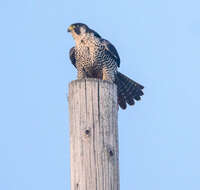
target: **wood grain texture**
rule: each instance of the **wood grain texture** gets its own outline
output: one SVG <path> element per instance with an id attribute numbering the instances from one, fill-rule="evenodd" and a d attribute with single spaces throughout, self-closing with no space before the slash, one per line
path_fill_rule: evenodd
<path id="1" fill-rule="evenodd" d="M 71 176 L 71 190 L 119 190 L 119 168 L 118 153 L 119 155 L 118 146 L 118 127 L 117 123 L 118 117 L 117 89 L 115 84 L 105 81 L 94 79 L 85 79 L 83 80 L 78 80 L 72 81 L 69 85 L 69 95 L 68 99 L 69 103 L 70 121 L 70 142 Z"/>

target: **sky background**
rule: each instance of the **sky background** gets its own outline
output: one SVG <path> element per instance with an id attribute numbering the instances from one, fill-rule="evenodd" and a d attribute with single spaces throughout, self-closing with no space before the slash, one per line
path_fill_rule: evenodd
<path id="1" fill-rule="evenodd" d="M 68 83 L 76 78 L 76 71 L 70 63 L 68 56 L 68 50 L 75 44 L 72 38 L 66 31 L 68 26 L 75 22 L 84 22 L 114 44 L 118 51 L 121 58 L 121 64 L 120 71 L 139 82 L 145 86 L 143 99 L 133 107 L 129 107 L 126 111 L 119 110 L 120 171 L 120 178 L 121 190 L 189 190 L 200 190 L 200 51 L 200 2 L 196 0 L 150 0 L 125 0 L 121 1 L 111 0 L 91 1 L 93 0 L 76 1 L 62 0 L 58 1 L 48 0 L 30 0 L 12 1 L 0 1 L 0 80 L 1 90 L 0 97 L 0 190 L 70 190 L 69 131 L 68 106 L 66 95 L 68 91 Z"/>

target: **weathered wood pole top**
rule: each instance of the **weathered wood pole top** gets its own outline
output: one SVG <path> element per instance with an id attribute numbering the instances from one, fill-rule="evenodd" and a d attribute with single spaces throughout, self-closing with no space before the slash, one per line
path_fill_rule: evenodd
<path id="1" fill-rule="evenodd" d="M 82 80 L 78 80 L 72 81 L 69 85 L 69 95 L 68 99 L 69 101 L 70 123 L 70 148 L 71 170 L 71 190 L 119 190 L 119 173 L 118 150 L 118 136 L 117 115 L 118 111 L 117 96 L 117 88 L 115 84 L 105 81 L 94 79 L 86 79 Z"/>

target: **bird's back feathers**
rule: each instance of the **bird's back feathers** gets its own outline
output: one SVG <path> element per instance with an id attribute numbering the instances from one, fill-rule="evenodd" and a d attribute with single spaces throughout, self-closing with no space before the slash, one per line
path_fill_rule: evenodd
<path id="1" fill-rule="evenodd" d="M 105 48 L 106 52 L 109 56 L 114 57 L 112 58 L 116 61 L 118 68 L 120 65 L 120 58 L 118 53 L 116 49 L 108 40 L 102 39 L 101 42 L 102 44 Z"/>

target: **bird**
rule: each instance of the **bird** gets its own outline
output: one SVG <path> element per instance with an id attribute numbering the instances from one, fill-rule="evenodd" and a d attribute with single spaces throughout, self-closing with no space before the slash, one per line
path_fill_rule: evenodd
<path id="1" fill-rule="evenodd" d="M 139 101 L 144 93 L 143 94 L 143 90 L 144 86 L 136 82 L 125 75 L 119 72 L 118 69 L 120 66 L 120 58 L 118 53 L 114 45 L 107 40 L 101 37 L 97 32 L 90 28 L 86 24 L 80 23 L 74 23 L 69 26 L 67 31 L 71 34 L 75 42 L 75 46 L 70 49 L 69 54 L 70 59 L 72 64 L 76 67 L 77 71 L 77 78 L 79 79 L 92 78 L 96 78 L 104 80 L 109 81 L 117 85 L 117 98 L 118 104 L 122 109 L 126 109 L 127 104 L 134 105 L 135 101 Z"/>

